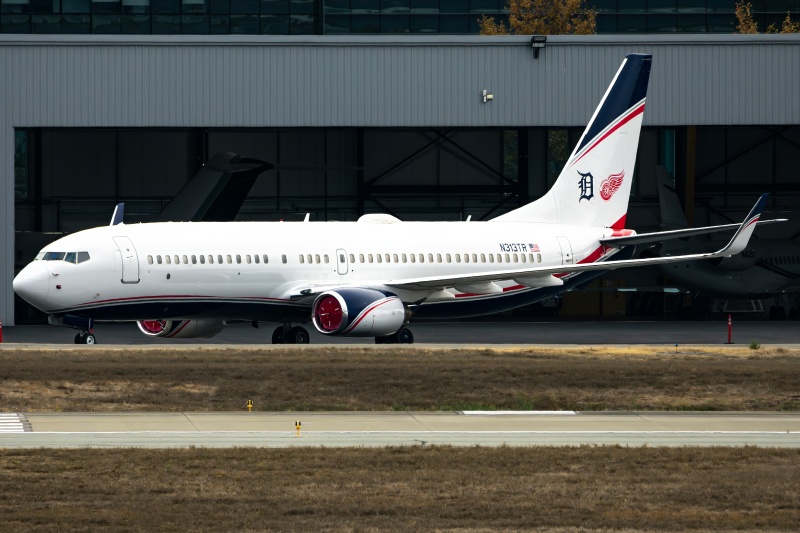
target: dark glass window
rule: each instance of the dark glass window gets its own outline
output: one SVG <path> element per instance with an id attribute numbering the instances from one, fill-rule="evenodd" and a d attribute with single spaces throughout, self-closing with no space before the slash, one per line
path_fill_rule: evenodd
<path id="1" fill-rule="evenodd" d="M 409 33 L 409 17 L 405 15 L 383 15 L 381 18 L 381 33 Z"/>
<path id="2" fill-rule="evenodd" d="M 706 0 L 677 0 L 677 9 L 678 13 L 705 13 L 706 9 Z"/>
<path id="3" fill-rule="evenodd" d="M 62 0 L 62 13 L 90 13 L 90 0 Z"/>
<path id="4" fill-rule="evenodd" d="M 91 8 L 93 13 L 102 14 L 117 14 L 121 13 L 121 3 L 117 0 L 110 0 L 112 1 L 104 0 L 93 0 Z M 119 27 L 119 19 L 117 19 L 117 24 Z M 93 20 L 93 28 L 95 24 Z"/>
<path id="5" fill-rule="evenodd" d="M 380 9 L 380 4 L 379 0 L 351 0 L 351 12 L 355 14 L 364 13 L 378 13 Z"/>
<path id="6" fill-rule="evenodd" d="M 646 9 L 646 2 L 639 0 L 618 0 L 618 13 L 644 13 Z"/>
<path id="7" fill-rule="evenodd" d="M 260 3 L 256 0 L 230 0 L 230 14 L 259 14 Z"/>
<path id="8" fill-rule="evenodd" d="M 404 14 L 409 13 L 409 4 L 408 0 L 381 0 L 381 12 L 387 14 Z M 383 21 L 382 24 L 383 27 Z"/>
<path id="9" fill-rule="evenodd" d="M 468 15 L 442 15 L 440 19 L 440 33 L 445 34 L 463 34 L 468 32 L 469 28 L 469 22 L 472 17 Z"/>
<path id="10" fill-rule="evenodd" d="M 150 0 L 122 0 L 122 14 L 145 14 L 150 13 Z M 123 28 L 125 25 L 123 22 Z"/>
<path id="11" fill-rule="evenodd" d="M 181 33 L 186 34 L 209 34 L 209 20 L 208 16 L 200 14 L 192 14 L 190 15 L 183 15 L 181 22 L 182 22 L 181 29 Z"/>
<path id="12" fill-rule="evenodd" d="M 290 0 L 290 13 L 299 15 L 302 14 L 314 14 L 314 5 L 313 0 Z"/>
<path id="13" fill-rule="evenodd" d="M 31 15 L 31 23 L 32 33 L 39 34 L 57 34 L 61 32 L 61 16 L 57 14 L 46 15 L 40 14 Z"/>
<path id="14" fill-rule="evenodd" d="M 598 34 L 617 33 L 617 15 L 608 15 L 598 14 L 596 18 L 596 30 Z"/>
<path id="15" fill-rule="evenodd" d="M 201 14 L 207 12 L 207 0 L 182 0 L 182 12 L 184 15 L 189 14 Z"/>
<path id="16" fill-rule="evenodd" d="M 346 34 L 350 33 L 350 15 L 343 15 L 337 14 L 335 15 L 325 15 L 325 25 L 324 32 L 327 34 Z"/>
<path id="17" fill-rule="evenodd" d="M 230 34 L 260 34 L 260 19 L 258 15 L 230 15 Z"/>
<path id="18" fill-rule="evenodd" d="M 325 13 L 349 13 L 350 9 L 350 4 L 349 0 L 326 0 L 324 5 L 324 9 Z"/>
<path id="19" fill-rule="evenodd" d="M 314 33 L 314 17 L 310 15 L 289 15 L 290 27 L 290 34 L 297 35 L 306 35 Z"/>
<path id="20" fill-rule="evenodd" d="M 15 180 L 15 199 L 24 199 L 28 197 L 28 130 L 15 130 L 14 172 Z"/>
<path id="21" fill-rule="evenodd" d="M 736 20 L 734 14 L 726 15 L 716 15 L 708 14 L 706 20 L 708 32 L 721 33 L 733 33 L 736 25 Z"/>
<path id="22" fill-rule="evenodd" d="M 209 0 L 209 12 L 212 14 L 230 14 L 230 5 L 229 0 Z M 213 27 L 213 21 L 212 24 Z"/>
<path id="23" fill-rule="evenodd" d="M 437 16 L 433 15 L 412 15 L 410 18 L 410 33 L 439 33 L 439 21 Z"/>
<path id="24" fill-rule="evenodd" d="M 289 4 L 288 0 L 261 0 L 261 14 L 285 14 L 289 13 Z"/>
<path id="25" fill-rule="evenodd" d="M 288 15 L 261 15 L 261 34 L 269 34 L 278 35 L 289 34 L 289 19 Z"/>
<path id="26" fill-rule="evenodd" d="M 461 14 L 469 12 L 469 0 L 440 0 L 440 13 L 457 13 Z"/>
<path id="27" fill-rule="evenodd" d="M 687 33 L 699 33 L 706 32 L 705 15 L 679 15 L 677 17 L 677 31 Z"/>
<path id="28" fill-rule="evenodd" d="M 647 0 L 647 13 L 676 13 L 676 0 Z"/>
<path id="29" fill-rule="evenodd" d="M 677 22 L 676 15 L 648 15 L 647 29 L 648 33 L 669 33 L 677 31 Z"/>
<path id="30" fill-rule="evenodd" d="M 617 11 L 617 4 L 616 0 L 592 0 L 586 3 L 599 13 L 611 12 L 616 13 Z"/>
<path id="31" fill-rule="evenodd" d="M 87 34 L 91 32 L 90 15 L 86 14 L 64 14 L 62 21 L 62 32 L 70 34 Z"/>
<path id="32" fill-rule="evenodd" d="M 765 0 L 765 9 L 767 12 L 780 13 L 784 15 L 784 18 L 787 11 L 792 11 L 796 9 L 800 9 L 800 5 L 796 5 L 796 2 L 793 0 Z"/>
<path id="33" fill-rule="evenodd" d="M 351 29 L 352 33 L 379 33 L 380 26 L 379 28 L 380 21 L 378 16 L 372 15 L 353 15 L 351 18 Z"/>
<path id="34" fill-rule="evenodd" d="M 505 4 L 498 6 L 498 0 L 470 0 L 469 5 L 470 5 L 469 12 L 479 14 L 488 13 L 494 13 L 501 12 Z"/>
<path id="35" fill-rule="evenodd" d="M 47 14 L 52 14 L 60 12 L 60 4 L 59 0 L 30 0 L 30 13 Z"/>
<path id="36" fill-rule="evenodd" d="M 121 33 L 121 15 L 94 15 L 92 18 L 92 33 L 97 34 L 117 34 Z"/>
<path id="37" fill-rule="evenodd" d="M 180 0 L 152 0 L 151 4 L 151 8 L 153 13 L 164 14 L 180 14 L 181 3 Z"/>
<path id="38" fill-rule="evenodd" d="M 707 0 L 707 12 L 726 13 L 735 13 L 735 1 L 731 0 Z M 750 0 L 750 1 L 754 6 L 754 9 L 757 3 Z"/>
<path id="39" fill-rule="evenodd" d="M 20 3 L 12 3 L 4 0 L 0 7 L 0 11 L 5 14 L 10 14 L 14 13 L 18 14 L 27 13 L 30 11 L 30 6 L 28 2 Z"/>
<path id="40" fill-rule="evenodd" d="M 229 34 L 229 15 L 212 15 L 210 18 L 210 34 Z"/>
<path id="41" fill-rule="evenodd" d="M 180 34 L 181 24 L 181 19 L 179 15 L 155 15 L 152 19 L 152 30 L 153 34 Z"/>
<path id="42" fill-rule="evenodd" d="M 644 15 L 620 15 L 618 18 L 618 29 L 619 33 L 645 33 L 647 25 L 647 17 Z"/>
<path id="43" fill-rule="evenodd" d="M 439 4 L 438 0 L 410 0 L 410 5 L 409 3 L 411 13 L 439 13 Z M 438 22 L 437 25 L 438 28 Z"/>
<path id="44" fill-rule="evenodd" d="M 122 15 L 122 34 L 150 34 L 150 15 Z"/>

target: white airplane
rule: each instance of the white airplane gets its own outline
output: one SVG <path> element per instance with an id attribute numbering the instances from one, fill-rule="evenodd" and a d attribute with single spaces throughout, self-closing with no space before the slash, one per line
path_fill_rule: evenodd
<path id="1" fill-rule="evenodd" d="M 93 321 L 136 321 L 143 334 L 168 338 L 210 337 L 222 330 L 226 321 L 276 322 L 281 324 L 271 336 L 274 343 L 308 343 L 308 330 L 297 324 L 310 322 L 323 335 L 375 337 L 377 343 L 413 343 L 413 335 L 406 324 L 415 313 L 462 315 L 486 314 L 540 300 L 574 285 L 582 275 L 596 275 L 610 269 L 725 257 L 739 253 L 747 245 L 767 198 L 762 196 L 728 243 L 716 252 L 629 260 L 635 245 L 716 230 L 703 228 L 639 235 L 624 229 L 652 56 L 632 53 L 625 58 L 553 188 L 540 199 L 488 222 L 402 222 L 390 215 L 366 214 L 356 222 L 162 222 L 127 225 L 119 224 L 86 230 L 62 238 L 47 246 L 14 280 L 14 291 L 49 316 L 49 323 L 77 328 L 76 343 L 94 344 Z"/>

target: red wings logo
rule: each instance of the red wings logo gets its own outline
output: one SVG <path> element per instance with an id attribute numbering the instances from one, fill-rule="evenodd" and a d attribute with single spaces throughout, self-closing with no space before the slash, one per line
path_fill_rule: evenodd
<path id="1" fill-rule="evenodd" d="M 619 188 L 622 184 L 624 176 L 624 170 L 620 173 L 611 175 L 601 183 L 600 195 L 604 201 L 608 201 Z"/>

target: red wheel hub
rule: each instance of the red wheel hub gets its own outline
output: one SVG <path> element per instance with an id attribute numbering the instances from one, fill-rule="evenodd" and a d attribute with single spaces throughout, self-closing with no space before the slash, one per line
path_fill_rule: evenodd
<path id="1" fill-rule="evenodd" d="M 337 298 L 329 295 L 321 299 L 316 307 L 315 314 L 316 321 L 319 326 L 326 331 L 336 331 L 342 323 L 343 317 L 343 312 L 340 304 Z"/>

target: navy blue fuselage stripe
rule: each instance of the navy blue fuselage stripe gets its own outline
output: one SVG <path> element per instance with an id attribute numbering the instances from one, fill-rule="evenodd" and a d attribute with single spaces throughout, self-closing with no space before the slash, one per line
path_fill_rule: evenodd
<path id="1" fill-rule="evenodd" d="M 613 122 L 637 103 L 646 97 L 652 58 L 650 54 L 629 54 L 626 58 L 627 60 L 597 115 L 582 140 L 575 153 L 579 152 Z"/>

